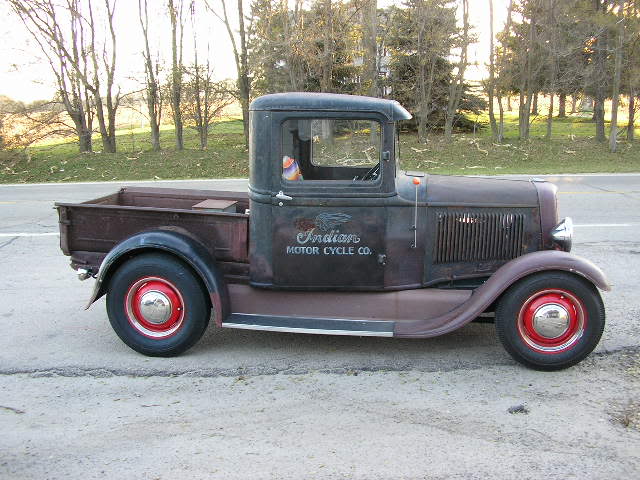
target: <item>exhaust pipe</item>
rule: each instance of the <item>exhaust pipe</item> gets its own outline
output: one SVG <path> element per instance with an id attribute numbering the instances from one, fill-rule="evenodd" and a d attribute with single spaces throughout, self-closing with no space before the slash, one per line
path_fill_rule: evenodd
<path id="1" fill-rule="evenodd" d="M 78 270 L 77 268 L 77 276 L 79 280 L 83 281 L 91 277 L 92 277 L 92 275 L 91 271 L 83 268 L 79 268 Z"/>

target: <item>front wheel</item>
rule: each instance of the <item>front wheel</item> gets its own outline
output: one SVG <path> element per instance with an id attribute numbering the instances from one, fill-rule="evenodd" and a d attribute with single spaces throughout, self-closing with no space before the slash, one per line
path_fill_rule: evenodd
<path id="1" fill-rule="evenodd" d="M 499 338 L 507 352 L 517 361 L 529 367 L 540 370 L 557 370 L 570 367 L 584 359 L 597 345 L 602 335 L 605 323 L 604 305 L 596 288 L 585 280 L 569 273 L 561 272 L 544 272 L 526 278 L 513 286 L 502 295 L 496 310 L 496 327 Z"/>
<path id="2" fill-rule="evenodd" d="M 200 280 L 188 266 L 174 257 L 159 253 L 149 253 L 136 256 L 119 267 L 110 280 L 106 301 L 109 320 L 114 330 L 124 343 L 136 351 L 149 356 L 174 356 L 186 351 L 201 338 L 209 322 L 210 308 L 206 294 Z"/>

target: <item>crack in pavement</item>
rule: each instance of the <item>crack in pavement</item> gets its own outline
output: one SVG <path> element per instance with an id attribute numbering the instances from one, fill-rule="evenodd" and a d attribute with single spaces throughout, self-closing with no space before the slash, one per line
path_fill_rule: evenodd
<path id="1" fill-rule="evenodd" d="M 515 362 L 506 357 L 503 362 L 497 362 L 490 365 L 459 361 L 443 366 L 438 364 L 431 367 L 417 367 L 412 364 L 387 364 L 371 366 L 354 365 L 324 368 L 319 368 L 288 366 L 283 368 L 258 366 L 231 368 L 221 368 L 191 369 L 168 371 L 156 369 L 133 368 L 129 369 L 113 368 L 54 367 L 46 369 L 0 369 L 0 376 L 28 375 L 34 378 L 67 377 L 90 377 L 94 378 L 127 377 L 150 378 L 154 377 L 165 378 L 173 377 L 206 378 L 249 376 L 304 375 L 309 373 L 355 375 L 359 373 L 376 373 L 413 371 L 425 373 L 482 370 L 489 367 L 504 366 L 515 366 Z M 632 345 L 592 353 L 584 362 L 590 360 L 596 360 L 621 353 L 630 354 L 640 353 L 640 345 Z"/>
<path id="2" fill-rule="evenodd" d="M 9 240 L 6 242 L 2 244 L 0 244 L 0 249 L 1 249 L 11 244 L 16 241 L 19 237 L 20 236 L 17 236 L 13 237 Z"/>
<path id="3" fill-rule="evenodd" d="M 640 201 L 640 199 L 630 194 L 639 193 L 635 191 L 623 191 L 613 190 L 603 187 L 598 186 L 587 182 L 584 183 L 584 184 L 599 191 L 605 192 L 607 193 L 618 194 L 626 198 L 632 199 L 636 201 Z"/>

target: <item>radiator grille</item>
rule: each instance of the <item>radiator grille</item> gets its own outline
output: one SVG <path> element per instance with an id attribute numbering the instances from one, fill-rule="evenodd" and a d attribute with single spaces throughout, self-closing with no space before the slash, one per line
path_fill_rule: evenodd
<path id="1" fill-rule="evenodd" d="M 434 257 L 436 263 L 495 260 L 509 260 L 522 254 L 524 247 L 524 213 L 482 213 L 460 212 L 439 212 L 437 216 L 437 227 Z"/>

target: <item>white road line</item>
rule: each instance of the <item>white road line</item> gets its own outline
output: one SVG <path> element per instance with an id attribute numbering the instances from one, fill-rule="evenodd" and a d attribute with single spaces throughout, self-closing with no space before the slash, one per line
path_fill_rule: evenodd
<path id="1" fill-rule="evenodd" d="M 53 232 L 33 233 L 21 232 L 18 232 L 14 233 L 0 233 L 0 237 L 29 237 L 50 236 L 59 236 L 59 232 Z"/>

